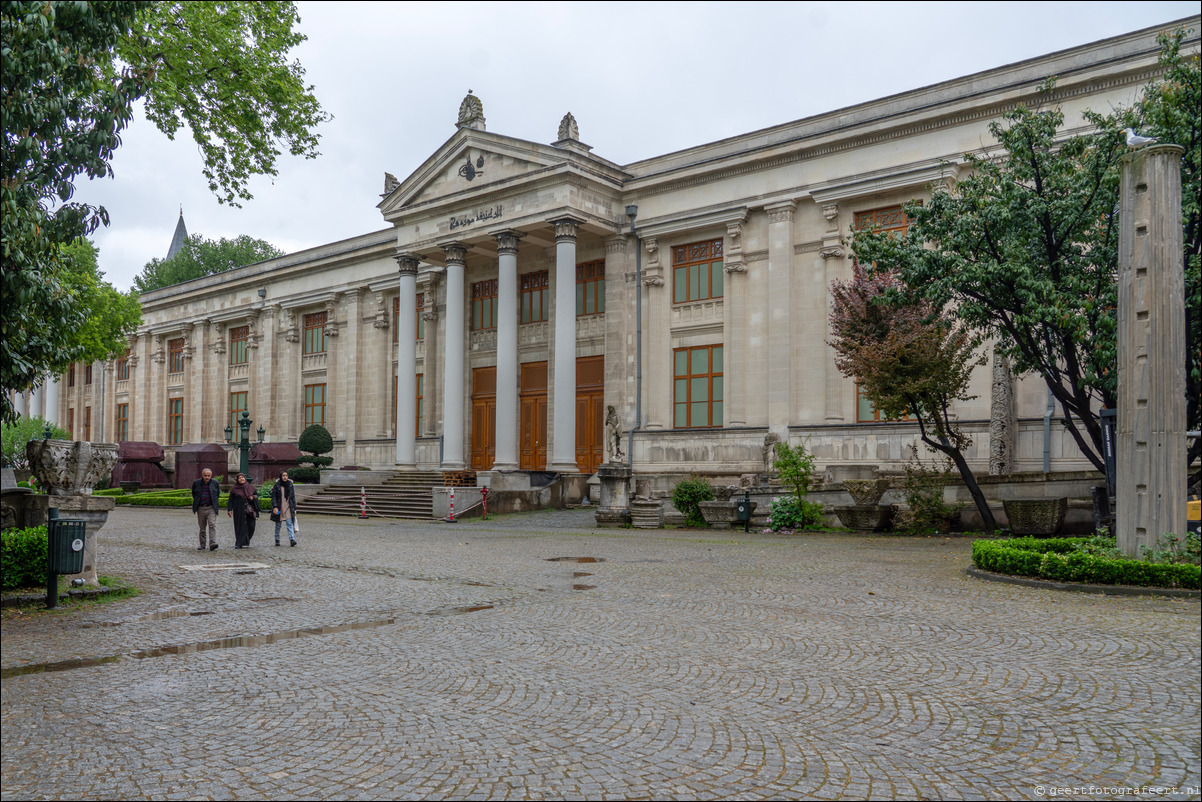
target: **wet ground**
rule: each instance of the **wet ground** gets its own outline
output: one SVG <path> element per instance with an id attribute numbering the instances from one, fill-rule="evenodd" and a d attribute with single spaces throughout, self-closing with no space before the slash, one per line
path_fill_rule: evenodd
<path id="1" fill-rule="evenodd" d="M 233 551 L 231 530 L 217 552 L 196 552 L 194 526 L 186 512 L 117 508 L 100 537 L 100 573 L 123 576 L 144 590 L 140 597 L 55 612 L 5 613 L 2 635 L 2 798 L 220 799 L 877 798 L 919 799 L 1114 798 L 1162 787 L 1170 798 L 1200 798 L 1200 605 L 1189 600 L 1092 596 L 982 582 L 964 575 L 972 543 L 961 539 L 594 529 L 588 511 L 554 512 L 445 524 L 304 517 L 299 548 L 274 548 L 264 528 L 249 551 Z"/>

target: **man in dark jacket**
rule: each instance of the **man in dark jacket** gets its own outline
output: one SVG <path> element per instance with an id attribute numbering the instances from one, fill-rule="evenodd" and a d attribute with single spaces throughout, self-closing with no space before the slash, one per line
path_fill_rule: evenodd
<path id="1" fill-rule="evenodd" d="M 217 511 L 219 504 L 220 486 L 209 467 L 202 470 L 202 478 L 195 481 L 192 486 L 192 508 L 197 517 L 199 528 L 199 550 L 216 550 L 218 547 L 216 529 Z"/>

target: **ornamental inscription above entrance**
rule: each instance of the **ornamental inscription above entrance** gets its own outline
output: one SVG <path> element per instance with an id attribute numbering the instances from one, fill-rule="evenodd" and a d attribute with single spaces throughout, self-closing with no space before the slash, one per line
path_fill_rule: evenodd
<path id="1" fill-rule="evenodd" d="M 449 226 L 452 231 L 462 227 L 471 225 L 477 222 L 501 218 L 503 215 L 503 204 L 499 204 L 494 207 L 482 210 L 479 210 L 472 214 L 453 216 L 450 219 Z"/>

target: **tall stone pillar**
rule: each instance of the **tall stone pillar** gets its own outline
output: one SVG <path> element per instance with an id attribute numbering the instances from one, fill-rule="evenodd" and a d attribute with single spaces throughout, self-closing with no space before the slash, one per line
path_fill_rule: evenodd
<path id="1" fill-rule="evenodd" d="M 673 425 L 672 380 L 673 373 L 670 335 L 671 291 L 665 289 L 664 267 L 660 258 L 658 239 L 649 238 L 642 241 L 648 257 L 643 272 L 643 360 L 645 429 L 656 430 Z M 657 382 L 654 377 L 663 377 Z"/>
<path id="2" fill-rule="evenodd" d="M 49 422 L 58 425 L 61 418 L 61 413 L 59 408 L 60 394 L 60 385 L 61 377 L 57 374 L 47 380 L 45 384 L 46 393 L 44 418 Z"/>
<path id="3" fill-rule="evenodd" d="M 360 462 L 356 444 L 359 432 L 359 400 L 361 387 L 360 336 L 364 290 L 356 287 L 344 295 L 345 331 L 340 339 L 342 344 L 338 367 L 342 401 L 340 423 L 344 438 L 346 459 L 352 464 Z"/>
<path id="4" fill-rule="evenodd" d="M 443 385 L 443 454 L 442 469 L 447 470 L 461 470 L 465 468 L 464 453 L 465 382 L 464 371 L 466 343 L 465 330 L 465 270 L 466 248 L 458 243 L 444 247 L 446 262 L 446 331 L 444 351 L 445 375 Z"/>
<path id="5" fill-rule="evenodd" d="M 498 247 L 498 290 L 496 392 L 496 437 L 494 470 L 515 470 L 519 467 L 518 452 L 518 298 L 517 253 L 519 234 L 511 230 L 496 235 Z"/>
<path id="6" fill-rule="evenodd" d="M 281 312 L 279 305 L 264 306 L 259 316 L 258 330 L 252 335 L 249 347 L 251 364 L 248 372 L 255 374 L 257 390 L 254 400 L 257 410 L 256 415 L 265 430 L 265 439 L 272 442 L 283 440 L 283 416 L 276 411 L 282 393 L 300 393 L 293 380 L 293 386 L 286 388 L 276 370 L 277 331 Z"/>
<path id="7" fill-rule="evenodd" d="M 419 261 L 418 256 L 403 254 L 395 257 L 398 265 L 399 285 L 399 311 L 396 323 L 397 348 L 396 439 L 396 465 L 403 470 L 414 470 L 416 466 L 416 453 L 414 421 L 416 417 L 416 335 L 417 331 L 416 278 Z"/>
<path id="8" fill-rule="evenodd" d="M 636 375 L 634 329 L 632 316 L 636 306 L 634 295 L 634 268 L 627 244 L 629 235 L 624 233 L 607 240 L 605 266 L 605 351 L 604 370 L 605 406 L 615 406 L 622 421 L 634 424 Z"/>
<path id="9" fill-rule="evenodd" d="M 1183 248 L 1180 169 L 1183 149 L 1175 145 L 1157 145 L 1126 155 L 1122 161 L 1120 212 L 1117 343 L 1118 348 L 1117 461 L 1117 539 L 1119 547 L 1130 556 L 1139 556 L 1142 546 L 1154 547 L 1162 533 L 1186 533 L 1185 342 Z"/>
<path id="10" fill-rule="evenodd" d="M 29 396 L 29 404 L 27 414 L 31 417 L 45 417 L 44 412 L 44 390 L 42 385 L 31 389 Z"/>
<path id="11" fill-rule="evenodd" d="M 743 222 L 727 223 L 727 233 L 724 245 L 724 271 L 727 277 L 725 282 L 723 304 L 723 341 L 725 357 L 724 364 L 724 394 L 723 405 L 725 426 L 745 426 L 747 422 L 747 376 L 745 355 L 749 353 L 746 340 L 748 331 L 747 308 L 746 264 L 743 259 L 742 246 Z"/>
<path id="12" fill-rule="evenodd" d="M 791 327 L 794 307 L 792 296 L 793 224 L 795 202 L 789 201 L 766 207 L 769 221 L 767 278 L 768 282 L 768 387 L 768 421 L 771 431 L 787 439 L 788 427 L 792 420 L 792 364 L 794 359 Z"/>
<path id="13" fill-rule="evenodd" d="M 829 320 L 829 288 L 835 279 L 842 278 L 841 268 L 844 263 L 841 242 L 840 211 L 837 203 L 829 203 L 822 206 L 822 213 L 828 223 L 819 255 L 823 263 L 822 268 L 824 273 L 822 297 L 823 301 L 824 340 L 829 341 L 832 337 Z M 844 420 L 844 379 L 835 364 L 835 350 L 829 345 L 825 345 L 824 371 L 823 375 L 825 418 L 826 422 L 839 422 Z M 816 263 L 815 270 L 819 269 Z"/>
<path id="14" fill-rule="evenodd" d="M 148 439 L 163 445 L 166 445 L 166 420 L 168 412 L 166 382 L 166 343 L 162 334 L 155 334 L 153 338 L 151 371 L 152 375 L 150 404 L 147 411 Z"/>
<path id="15" fill-rule="evenodd" d="M 992 382 L 991 387 L 990 448 L 989 475 L 1008 475 L 1014 471 L 1015 428 L 1014 387 L 1012 372 L 1007 359 L 995 343 L 993 350 Z"/>
<path id="16" fill-rule="evenodd" d="M 576 271 L 576 246 L 579 223 L 575 219 L 553 220 L 556 242 L 556 264 L 554 285 L 553 326 L 553 353 L 554 373 L 551 399 L 552 415 L 551 456 L 548 469 L 552 471 L 574 473 L 579 471 L 576 461 L 576 328 L 575 301 Z"/>

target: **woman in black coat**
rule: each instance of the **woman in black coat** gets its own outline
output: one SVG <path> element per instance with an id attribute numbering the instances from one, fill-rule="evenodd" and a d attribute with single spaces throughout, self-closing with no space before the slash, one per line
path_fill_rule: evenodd
<path id="1" fill-rule="evenodd" d="M 228 514 L 233 518 L 235 533 L 235 549 L 249 547 L 250 541 L 254 534 L 255 522 L 259 514 L 258 502 L 254 486 L 248 482 L 245 474 L 239 473 L 236 478 L 235 484 L 230 492 L 227 503 Z"/>

